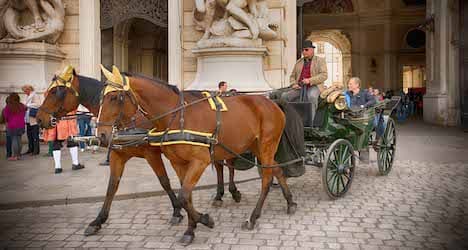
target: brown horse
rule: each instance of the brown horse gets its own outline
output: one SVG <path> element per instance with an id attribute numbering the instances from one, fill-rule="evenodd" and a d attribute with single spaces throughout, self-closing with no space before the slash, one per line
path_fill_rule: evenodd
<path id="1" fill-rule="evenodd" d="M 42 128 L 52 128 L 52 120 L 63 118 L 69 112 L 77 109 L 78 105 L 81 104 L 97 117 L 100 106 L 100 98 L 105 85 L 101 82 L 95 79 L 77 75 L 73 69 L 68 67 L 65 69 L 69 71 L 55 77 L 48 91 L 49 93 L 40 108 L 37 115 L 37 119 Z M 145 144 L 133 147 L 129 147 L 122 150 L 112 150 L 110 157 L 110 167 L 111 173 L 105 200 L 104 204 L 96 219 L 90 224 L 85 233 L 87 235 L 95 234 L 100 229 L 102 224 L 107 220 L 111 204 L 118 189 L 118 185 L 124 169 L 126 161 L 133 157 L 145 158 L 157 176 L 163 188 L 168 194 L 174 210 L 170 223 L 177 224 L 181 221 L 183 217 L 180 212 L 181 207 L 172 189 L 163 163 L 161 157 L 161 151 L 159 147 L 151 147 Z M 216 164 L 218 180 L 218 185 L 216 197 L 214 198 L 213 205 L 218 206 L 222 203 L 222 197 L 224 193 L 224 186 L 223 169 L 220 164 Z M 234 183 L 234 171 L 230 168 L 229 185 L 229 190 L 236 202 L 240 202 L 241 195 Z M 150 124 L 145 122 L 147 119 L 141 115 L 136 116 L 135 124 L 143 125 L 143 128 L 147 129 L 151 128 Z M 66 82 L 59 82 L 66 78 L 71 77 L 72 74 L 74 79 L 70 79 L 68 86 Z"/>
<path id="2" fill-rule="evenodd" d="M 229 110 L 222 113 L 220 129 L 217 140 L 238 154 L 251 150 L 264 166 L 276 165 L 274 158 L 285 124 L 285 117 L 282 111 L 275 103 L 263 96 L 243 95 L 223 98 Z M 127 85 L 123 85 L 120 89 L 110 92 L 104 96 L 98 120 L 97 134 L 105 141 L 111 137 L 112 131 L 111 123 L 117 127 L 125 127 L 135 114 L 141 109 L 149 119 L 159 116 L 158 120 L 153 120 L 153 126 L 159 131 L 180 129 L 181 112 L 170 112 L 180 105 L 180 92 L 175 86 L 165 85 L 146 78 L 129 76 Z M 178 198 L 188 215 L 189 220 L 188 227 L 181 240 L 184 245 L 192 242 L 197 222 L 213 228 L 214 223 L 208 214 L 202 214 L 195 210 L 192 201 L 192 191 L 205 169 L 211 161 L 209 147 L 183 144 L 161 146 L 163 154 L 169 159 L 181 182 L 182 186 Z M 294 203 L 281 168 L 277 167 L 261 168 L 262 176 L 261 193 L 258 202 L 249 219 L 243 224 L 243 228 L 250 230 L 254 228 L 256 221 L 260 216 L 263 204 L 268 194 L 273 175 L 277 178 L 281 187 L 288 206 L 287 213 L 294 213 L 298 204 Z M 185 108 L 183 127 L 188 130 L 208 133 L 216 130 L 216 114 L 205 101 Z M 214 151 L 214 160 L 233 159 L 234 155 L 217 145 Z M 202 95 L 191 92 L 185 92 L 184 103 L 191 103 L 200 99 Z M 125 79 L 121 76 L 116 76 L 104 69 L 104 73 L 108 79 Z"/>

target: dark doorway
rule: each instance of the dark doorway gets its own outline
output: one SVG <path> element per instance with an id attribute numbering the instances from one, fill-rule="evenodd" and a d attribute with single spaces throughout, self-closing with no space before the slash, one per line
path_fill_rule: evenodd
<path id="1" fill-rule="evenodd" d="M 461 115 L 461 119 L 463 128 L 468 132 L 468 1 L 460 1 L 460 34 L 461 38 L 460 51 L 460 81 Z"/>

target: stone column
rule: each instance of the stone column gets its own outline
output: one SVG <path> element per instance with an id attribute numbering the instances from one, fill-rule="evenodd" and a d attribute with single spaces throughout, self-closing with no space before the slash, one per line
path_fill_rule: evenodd
<path id="1" fill-rule="evenodd" d="M 393 40 L 395 35 L 393 31 L 393 26 L 390 20 L 387 21 L 389 22 L 384 24 L 384 81 L 383 90 L 385 91 L 389 89 L 393 89 L 394 91 L 398 91 L 401 86 L 398 80 L 397 59 L 397 55 L 395 51 L 394 46 Z"/>
<path id="2" fill-rule="evenodd" d="M 286 76 L 283 88 L 289 85 L 289 75 L 292 69 L 296 62 L 297 46 L 297 40 L 298 42 L 297 35 L 297 14 L 296 0 L 288 0 L 286 10 L 287 35 L 286 56 L 287 63 L 285 71 Z"/>
<path id="3" fill-rule="evenodd" d="M 457 47 L 451 43 L 454 34 L 456 34 L 457 24 L 450 12 L 448 0 L 429 0 L 427 4 L 427 17 L 433 14 L 435 15 L 434 32 L 426 31 L 427 40 L 426 49 L 427 57 L 427 69 L 426 94 L 424 97 L 424 120 L 428 122 L 446 126 L 453 126 L 459 124 L 460 120 L 459 91 L 458 87 L 459 83 L 459 72 L 455 68 L 459 67 L 459 61 Z"/>
<path id="4" fill-rule="evenodd" d="M 101 62 L 101 42 L 100 19 L 100 0 L 81 0 L 79 3 L 79 23 L 80 61 L 79 70 L 80 74 L 94 78 L 100 79 L 101 75 L 99 65 Z"/>
<path id="5" fill-rule="evenodd" d="M 184 88 L 182 80 L 182 46 L 181 39 L 182 27 L 181 29 L 182 21 L 181 22 L 183 10 L 182 8 L 183 4 L 183 0 L 169 0 L 168 3 L 168 41 L 170 41 L 168 45 L 168 81 L 170 84 L 174 84 L 183 89 Z"/>

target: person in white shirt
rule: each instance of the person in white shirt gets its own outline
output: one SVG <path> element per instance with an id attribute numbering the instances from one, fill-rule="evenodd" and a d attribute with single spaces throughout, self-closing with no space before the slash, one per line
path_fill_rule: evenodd
<path id="1" fill-rule="evenodd" d="M 35 118 L 38 110 L 41 104 L 41 100 L 40 96 L 36 94 L 32 85 L 27 84 L 22 87 L 22 91 L 26 94 L 26 102 L 27 109 L 25 117 L 26 126 L 28 141 L 28 151 L 24 154 L 38 155 L 40 151 L 39 138 L 39 126 Z"/>

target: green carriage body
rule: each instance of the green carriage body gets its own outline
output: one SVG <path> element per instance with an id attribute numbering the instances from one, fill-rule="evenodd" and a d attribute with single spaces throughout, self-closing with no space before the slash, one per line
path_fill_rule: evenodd
<path id="1" fill-rule="evenodd" d="M 329 145 L 339 139 L 345 139 L 349 141 L 355 150 L 361 150 L 369 146 L 369 139 L 374 127 L 373 123 L 377 109 L 383 109 L 388 101 L 385 101 L 367 109 L 361 111 L 359 115 L 351 115 L 349 111 L 343 111 L 337 110 L 333 104 L 323 101 L 319 103 L 318 112 L 323 118 L 321 124 L 316 127 L 305 127 L 304 132 L 305 140 L 307 145 Z"/>
<path id="2" fill-rule="evenodd" d="M 338 110 L 333 103 L 329 103 L 325 100 L 320 100 L 316 114 L 316 118 L 312 127 L 304 126 L 304 144 L 308 159 L 305 164 L 321 167 L 322 183 L 325 191 L 330 198 L 335 199 L 341 197 L 347 193 L 351 185 L 356 167 L 356 155 L 355 151 L 367 151 L 371 144 L 377 153 L 379 171 L 383 176 L 390 172 L 395 154 L 396 139 L 395 128 L 393 120 L 389 117 L 387 119 L 386 129 L 383 136 L 379 140 L 375 142 L 373 137 L 375 129 L 374 126 L 374 120 L 377 114 L 380 113 L 385 116 L 389 116 L 399 100 L 386 100 L 366 109 L 354 110 Z M 302 117 L 307 116 L 310 111 L 306 108 L 309 103 L 291 103 Z"/>

